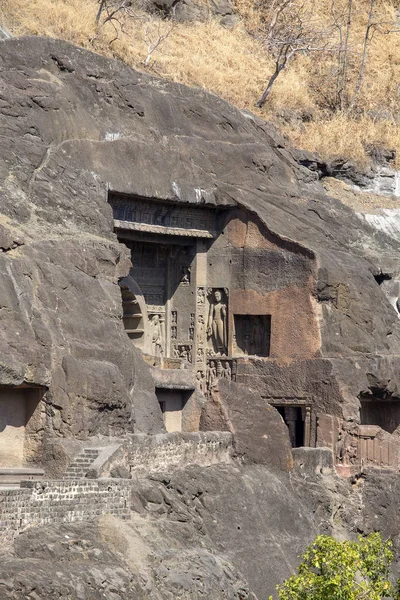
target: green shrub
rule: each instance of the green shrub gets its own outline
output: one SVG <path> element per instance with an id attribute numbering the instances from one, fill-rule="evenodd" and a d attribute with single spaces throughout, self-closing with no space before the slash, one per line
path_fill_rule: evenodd
<path id="1" fill-rule="evenodd" d="M 327 535 L 318 536 L 305 552 L 296 574 L 292 576 L 281 585 L 277 586 L 278 600 L 380 600 L 384 598 L 393 598 L 393 600 L 400 600 L 399 583 L 393 584 L 390 580 L 390 567 L 393 559 L 392 544 L 391 540 L 383 541 L 379 533 L 372 533 L 367 536 L 359 536 L 357 541 L 338 541 Z"/>

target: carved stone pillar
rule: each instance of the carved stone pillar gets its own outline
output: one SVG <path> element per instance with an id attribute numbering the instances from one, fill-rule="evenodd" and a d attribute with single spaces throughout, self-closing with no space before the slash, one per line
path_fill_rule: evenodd
<path id="1" fill-rule="evenodd" d="M 210 376 L 206 369 L 206 361 L 207 357 L 206 350 L 206 330 L 207 324 L 206 301 L 207 269 L 207 245 L 205 241 L 198 238 L 196 248 L 196 306 L 194 316 L 194 338 L 193 342 L 194 348 L 194 355 L 196 358 L 196 366 L 198 375 L 197 380 L 199 389 L 205 394 Z"/>
<path id="2" fill-rule="evenodd" d="M 311 407 L 307 406 L 306 406 L 304 410 L 304 446 L 310 447 L 311 443 Z"/>
<path id="3" fill-rule="evenodd" d="M 296 443 L 296 427 L 297 415 L 297 411 L 295 407 L 285 407 L 285 420 L 289 430 L 289 436 L 292 447 L 295 447 Z"/>

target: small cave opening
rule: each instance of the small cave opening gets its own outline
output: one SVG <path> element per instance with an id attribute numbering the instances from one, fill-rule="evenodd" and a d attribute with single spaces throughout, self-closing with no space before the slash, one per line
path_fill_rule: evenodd
<path id="1" fill-rule="evenodd" d="M 160 388 L 156 387 L 156 393 L 160 406 L 163 415 L 163 419 L 166 430 L 169 433 L 183 431 L 182 417 L 185 406 L 191 393 L 180 389 Z"/>
<path id="2" fill-rule="evenodd" d="M 378 284 L 378 285 L 382 285 L 383 282 L 392 280 L 392 276 L 390 274 L 386 273 L 380 273 L 376 275 L 374 275 L 374 277 L 375 279 Z"/>
<path id="3" fill-rule="evenodd" d="M 305 445 L 304 425 L 304 421 L 302 407 L 297 406 L 275 405 L 284 422 L 288 428 L 290 441 L 293 448 L 301 447 Z"/>
<path id="4" fill-rule="evenodd" d="M 360 425 L 374 425 L 379 427 L 389 433 L 393 433 L 400 424 L 400 398 L 394 397 L 385 390 L 375 390 L 379 393 L 369 394 L 362 394 L 359 396 L 360 404 Z"/>

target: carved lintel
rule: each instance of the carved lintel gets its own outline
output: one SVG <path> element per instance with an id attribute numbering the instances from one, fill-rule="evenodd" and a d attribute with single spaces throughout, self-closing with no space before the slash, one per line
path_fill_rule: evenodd
<path id="1" fill-rule="evenodd" d="M 110 202 L 113 209 L 114 222 L 116 227 L 138 231 L 175 235 L 205 238 L 215 237 L 216 233 L 215 212 L 211 210 L 182 206 L 173 207 L 169 204 L 165 204 L 161 202 L 150 202 L 135 198 L 129 199 L 118 197 L 111 197 Z"/>
<path id="2" fill-rule="evenodd" d="M 152 314 L 165 314 L 165 306 L 163 305 L 147 304 L 147 311 L 149 315 Z"/>

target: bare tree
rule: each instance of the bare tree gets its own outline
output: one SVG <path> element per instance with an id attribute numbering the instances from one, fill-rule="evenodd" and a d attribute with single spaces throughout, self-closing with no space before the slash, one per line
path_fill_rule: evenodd
<path id="1" fill-rule="evenodd" d="M 273 11 L 260 33 L 260 37 L 267 50 L 273 55 L 275 62 L 275 69 L 268 82 L 266 89 L 257 103 L 260 108 L 266 103 L 273 86 L 281 72 L 285 69 L 290 61 L 298 54 L 309 54 L 317 52 L 332 52 L 334 48 L 332 41 L 333 27 L 331 23 L 323 25 L 315 20 L 313 7 L 312 3 L 298 0 L 281 0 L 272 2 Z"/>
<path id="2" fill-rule="evenodd" d="M 133 16 L 133 5 L 132 0 L 98 0 L 99 6 L 98 11 L 96 17 L 96 24 L 99 25 L 103 14 L 106 15 L 102 23 L 103 25 L 110 21 L 119 19 L 123 16 Z"/>
<path id="3" fill-rule="evenodd" d="M 143 62 L 144 66 L 148 66 L 152 57 L 153 53 L 158 50 L 161 45 L 170 35 L 175 27 L 175 23 L 171 22 L 167 22 L 159 20 L 156 27 L 152 27 L 149 21 L 146 22 L 144 33 L 143 41 L 145 42 L 147 49 L 147 56 Z"/>
<path id="4" fill-rule="evenodd" d="M 113 27 L 115 33 L 115 37 L 111 39 L 109 43 L 110 45 L 118 39 L 121 31 L 123 32 L 127 20 L 135 18 L 138 16 L 135 11 L 132 0 L 98 0 L 98 10 L 96 16 L 96 23 L 98 30 L 108 23 Z"/>
<path id="5" fill-rule="evenodd" d="M 344 98 L 346 87 L 348 73 L 349 51 L 350 51 L 349 44 L 353 13 L 353 0 L 347 0 L 347 5 L 340 4 L 337 12 L 336 0 L 332 0 L 331 7 L 331 16 L 333 25 L 338 33 L 338 41 L 336 93 L 336 105 L 342 110 L 344 106 Z"/>
<path id="6" fill-rule="evenodd" d="M 386 35 L 400 32 L 395 22 L 389 22 L 381 19 L 377 19 L 377 15 L 375 11 L 377 4 L 376 0 L 368 0 L 369 7 L 367 20 L 363 40 L 361 54 L 361 59 L 354 87 L 354 91 L 351 100 L 349 100 L 348 107 L 349 112 L 355 108 L 361 91 L 367 64 L 370 44 L 375 34 L 381 34 Z"/>
<path id="7" fill-rule="evenodd" d="M 176 24 L 169 20 L 153 18 L 147 13 L 143 9 L 145 5 L 145 0 L 98 0 L 99 6 L 96 17 L 96 21 L 98 29 L 108 23 L 112 25 L 115 32 L 115 37 L 108 43 L 111 44 L 117 40 L 121 31 L 125 32 L 126 25 L 131 19 L 142 23 L 144 30 L 142 40 L 146 44 L 147 52 L 146 57 L 143 61 L 143 65 L 147 67 L 149 64 L 153 55 L 170 35 Z"/>
<path id="8" fill-rule="evenodd" d="M 374 21 L 374 11 L 376 0 L 370 0 L 370 5 L 369 10 L 368 19 L 365 31 L 362 55 L 361 63 L 357 78 L 357 79 L 353 96 L 349 106 L 349 112 L 353 109 L 358 98 L 361 88 L 363 80 L 366 65 L 367 61 L 367 56 L 369 44 L 375 31 L 379 24 Z"/>

